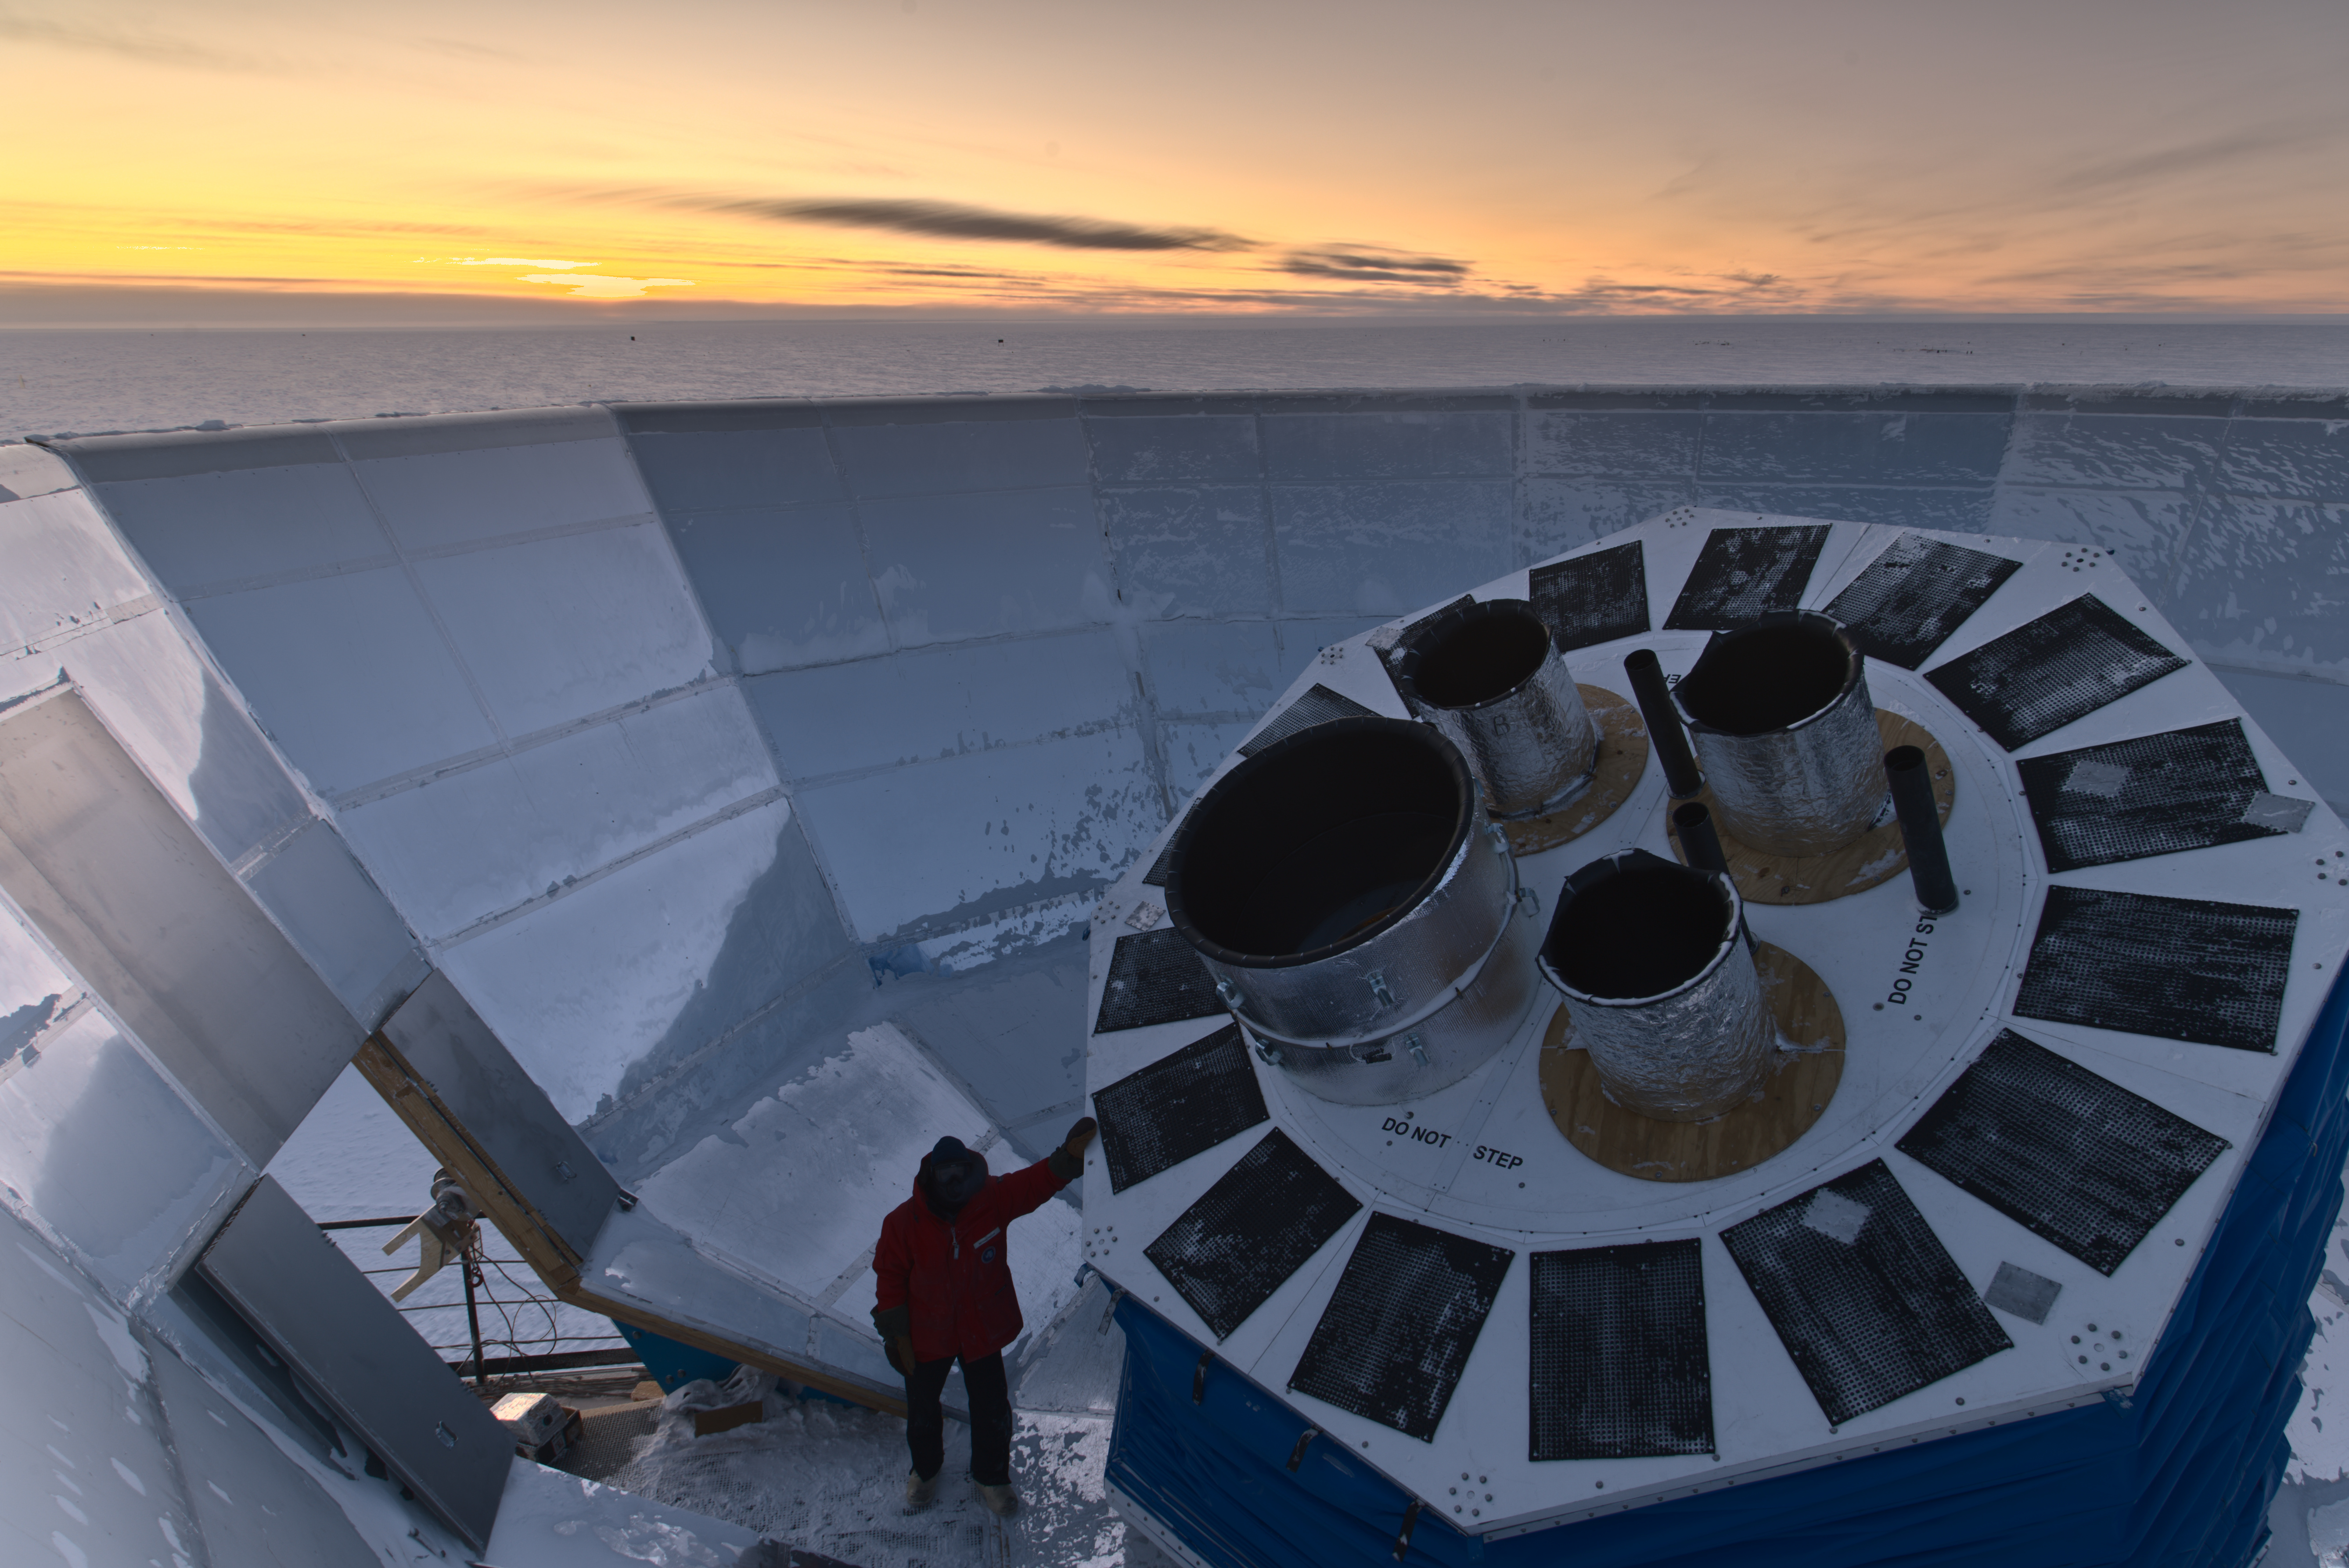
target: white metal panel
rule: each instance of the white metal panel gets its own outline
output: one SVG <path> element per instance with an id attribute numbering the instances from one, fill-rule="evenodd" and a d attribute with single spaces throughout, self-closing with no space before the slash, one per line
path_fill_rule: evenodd
<path id="1" fill-rule="evenodd" d="M 509 737 L 521 737 L 692 682 L 710 668 L 712 642 L 658 523 L 647 523 L 423 561 L 414 568 L 429 601 L 502 730 Z"/>
<path id="2" fill-rule="evenodd" d="M 389 558 L 393 547 L 345 465 L 306 465 L 237 469 L 107 484 L 102 490 L 105 506 L 156 576 L 177 594 L 212 585 L 325 569 L 356 561 Z"/>
<path id="3" fill-rule="evenodd" d="M 652 506 L 620 439 L 612 438 L 363 459 L 352 464 L 360 484 L 403 549 L 414 552 L 493 541 L 505 536 L 650 513 Z"/>

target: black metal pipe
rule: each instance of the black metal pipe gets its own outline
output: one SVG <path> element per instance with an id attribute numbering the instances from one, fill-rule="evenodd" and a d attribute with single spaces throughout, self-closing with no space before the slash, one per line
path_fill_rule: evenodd
<path id="1" fill-rule="evenodd" d="M 1947 914 L 1958 906 L 1959 895 L 1950 864 L 1924 751 L 1916 746 L 1901 746 L 1885 753 L 1885 768 L 1906 849 L 1914 890 L 1923 913 L 1935 915 Z"/>
<path id="2" fill-rule="evenodd" d="M 1696 795 L 1702 787 L 1702 779 L 1655 652 L 1642 648 L 1629 655 L 1623 663 L 1664 774 L 1671 795 L 1683 799 Z"/>
<path id="3" fill-rule="evenodd" d="M 1671 819 L 1687 863 L 1697 869 L 1730 877 L 1731 872 L 1709 810 L 1700 801 L 1689 800 L 1674 808 Z M 1750 953 L 1755 944 L 1748 925 L 1743 931 Z"/>

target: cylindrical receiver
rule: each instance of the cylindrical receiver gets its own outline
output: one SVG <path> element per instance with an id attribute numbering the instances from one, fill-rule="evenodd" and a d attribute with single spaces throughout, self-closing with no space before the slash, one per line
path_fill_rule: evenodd
<path id="1" fill-rule="evenodd" d="M 1611 1099 L 1643 1116 L 1678 1123 L 1708 1120 L 1746 1101 L 1767 1068 L 1777 1037 L 1754 964 L 1739 939 L 1743 905 L 1730 879 L 1632 849 L 1604 857 L 1568 878 L 1540 954 L 1541 973 L 1567 997 L 1575 1033 Z"/>
<path id="2" fill-rule="evenodd" d="M 1737 630 L 1716 634 L 1674 693 L 1713 796 L 1719 826 L 1744 845 L 1773 854 L 1810 857 L 1843 849 L 1874 827 L 1886 799 L 1880 741 L 1860 653 L 1838 623 L 1821 614 L 1801 612 L 1767 616 Z"/>
<path id="3" fill-rule="evenodd" d="M 1906 849 L 1912 882 L 1920 908 L 1929 914 L 1946 914 L 1958 907 L 1959 894 L 1949 860 L 1926 756 L 1920 748 L 1908 744 L 1885 752 L 1883 762 Z"/>
<path id="4" fill-rule="evenodd" d="M 1598 731 L 1545 622 L 1526 600 L 1496 600 L 1462 605 L 1421 621 L 1406 634 L 1391 664 L 1397 688 L 1413 712 L 1443 732 L 1461 750 L 1483 789 L 1488 815 L 1505 820 L 1537 817 L 1559 808 L 1586 789 L 1596 770 Z"/>
<path id="5" fill-rule="evenodd" d="M 1730 873 L 1726 857 L 1706 807 L 1701 801 L 1688 800 L 1675 807 L 1671 818 L 1687 863 L 1697 870 L 1729 877 Z M 1745 932 L 1745 943 L 1750 953 L 1754 945 L 1750 929 Z"/>
<path id="6" fill-rule="evenodd" d="M 1671 796 L 1683 799 L 1696 795 L 1703 784 L 1656 653 L 1642 647 L 1627 655 L 1623 663 Z"/>
<path id="7" fill-rule="evenodd" d="M 1171 923 L 1201 955 L 1221 995 L 1262 1055 L 1321 1098 L 1356 1104 L 1389 1103 L 1445 1088 L 1487 1060 L 1509 1040 L 1539 990 L 1531 965 L 1537 928 L 1519 910 L 1513 860 L 1484 813 L 1477 787 L 1458 750 L 1430 726 L 1386 717 L 1350 717 L 1303 729 L 1236 766 L 1192 807 L 1168 853 L 1167 903 Z"/>

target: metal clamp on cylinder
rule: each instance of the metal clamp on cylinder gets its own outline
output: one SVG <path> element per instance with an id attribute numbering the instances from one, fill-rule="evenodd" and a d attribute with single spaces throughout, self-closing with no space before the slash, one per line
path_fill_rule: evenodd
<path id="1" fill-rule="evenodd" d="M 1531 966 L 1539 930 L 1519 913 L 1516 872 L 1504 841 L 1489 832 L 1479 789 L 1459 751 L 1431 726 L 1381 717 L 1350 717 L 1307 728 L 1265 748 L 1227 773 L 1192 807 L 1166 857 L 1169 922 L 1197 952 L 1257 1053 L 1319 1097 L 1352 1104 L 1389 1103 L 1440 1089 L 1484 1064 L 1509 1040 L 1539 991 Z"/>
<path id="2" fill-rule="evenodd" d="M 1672 695 L 1688 724 L 1723 830 L 1745 846 L 1774 854 L 1800 857 L 1829 853 L 1852 842 L 1874 826 L 1885 799 L 1880 739 L 1860 653 L 1838 623 L 1821 614 L 1800 612 L 1767 616 L 1734 631 L 1717 633 Z"/>
<path id="3" fill-rule="evenodd" d="M 1527 820 L 1560 809 L 1586 790 L 1597 773 L 1598 730 L 1543 619 L 1526 600 L 1503 599 L 1465 604 L 1430 617 L 1407 630 L 1389 665 L 1397 687 L 1410 709 L 1457 745 L 1486 795 L 1488 814 L 1495 820 Z"/>
<path id="4" fill-rule="evenodd" d="M 1592 862 L 1568 878 L 1538 961 L 1542 975 L 1567 997 L 1574 1031 L 1611 1099 L 1640 1115 L 1675 1123 L 1708 1120 L 1743 1103 L 1766 1070 L 1777 1036 L 1753 962 L 1741 943 L 1742 902 L 1726 874 L 1682 866 L 1640 850 L 1626 850 Z"/>

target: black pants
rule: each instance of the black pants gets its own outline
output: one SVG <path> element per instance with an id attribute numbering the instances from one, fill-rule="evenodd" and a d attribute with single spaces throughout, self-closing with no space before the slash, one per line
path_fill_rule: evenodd
<path id="1" fill-rule="evenodd" d="M 980 1485 L 1008 1485 L 1013 1420 L 1002 1354 L 999 1352 L 962 1363 L 972 1428 L 971 1477 Z M 936 1476 L 944 1466 L 944 1418 L 940 1395 L 956 1357 L 920 1361 L 907 1380 L 907 1435 L 914 1471 L 926 1479 Z"/>

